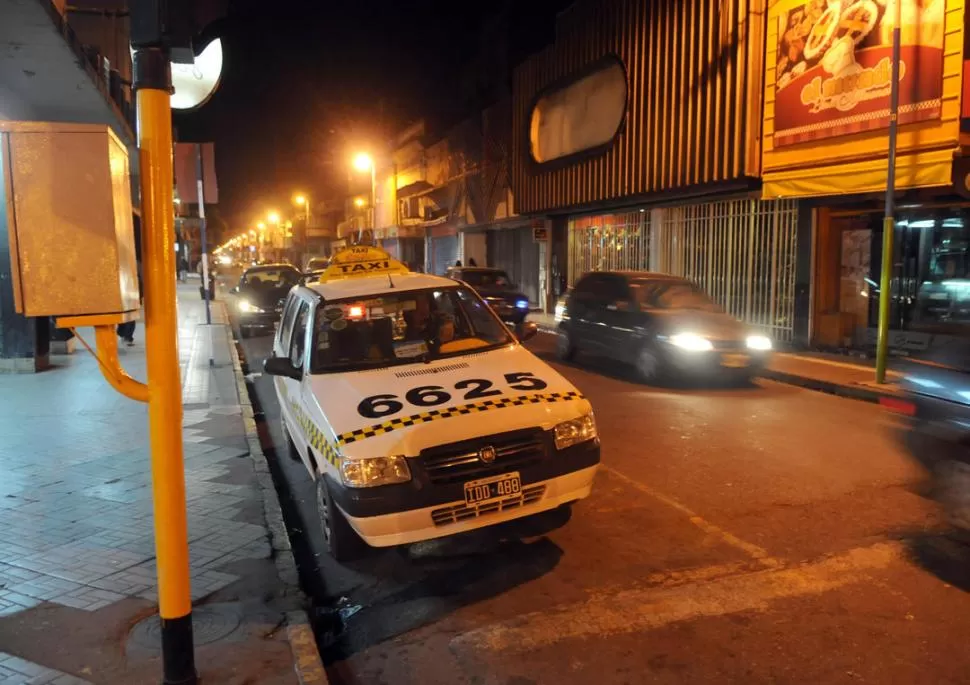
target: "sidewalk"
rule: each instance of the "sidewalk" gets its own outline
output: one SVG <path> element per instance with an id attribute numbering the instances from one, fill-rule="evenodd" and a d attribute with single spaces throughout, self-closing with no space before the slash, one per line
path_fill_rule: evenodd
<path id="1" fill-rule="evenodd" d="M 874 360 L 870 360 L 839 355 L 809 352 L 805 353 L 776 352 L 762 375 L 772 380 L 850 398 L 878 403 L 880 397 L 891 396 L 896 392 L 894 382 L 901 376 L 890 369 L 887 373 L 888 384 L 880 385 L 875 384 Z M 529 315 L 528 319 L 537 323 L 540 329 L 548 333 L 555 333 L 556 325 L 553 315 L 537 312 Z"/>
<path id="2" fill-rule="evenodd" d="M 103 380 L 96 361 L 79 345 L 75 355 L 54 357 L 55 368 L 39 375 L 0 377 L 0 615 L 0 684 L 154 683 L 161 677 L 155 558 L 146 406 L 122 397 Z M 184 443 L 197 668 L 204 683 L 271 683 L 326 682 L 307 621 L 275 493 L 255 432 L 255 426 L 223 304 L 213 304 L 213 326 L 207 328 L 197 283 L 179 284 L 179 338 L 184 404 Z M 136 379 L 145 380 L 144 328 L 139 321 L 135 347 L 120 349 L 122 364 Z M 93 331 L 81 329 L 80 335 L 93 344 Z M 214 365 L 210 368 L 209 329 Z"/>

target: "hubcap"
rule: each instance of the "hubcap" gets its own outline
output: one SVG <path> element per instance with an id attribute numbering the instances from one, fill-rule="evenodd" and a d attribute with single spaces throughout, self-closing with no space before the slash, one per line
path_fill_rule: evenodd
<path id="1" fill-rule="evenodd" d="M 657 367 L 657 361 L 655 356 L 648 350 L 643 350 L 639 357 L 639 367 L 641 374 L 648 378 L 653 376 Z"/>
<path id="2" fill-rule="evenodd" d="M 562 357 L 568 354 L 570 347 L 570 343 L 568 335 L 565 333 L 560 333 L 558 339 L 559 353 Z"/>

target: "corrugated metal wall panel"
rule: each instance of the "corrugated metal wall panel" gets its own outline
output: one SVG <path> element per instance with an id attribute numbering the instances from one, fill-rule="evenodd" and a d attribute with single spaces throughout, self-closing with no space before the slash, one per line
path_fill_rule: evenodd
<path id="1" fill-rule="evenodd" d="M 528 213 L 570 208 L 580 205 L 758 177 L 760 169 L 761 76 L 749 74 L 750 68 L 761 70 L 765 28 L 762 0 L 582 0 L 558 18 L 556 43 L 531 57 L 513 72 L 513 151 L 512 182 L 518 211 Z M 531 157 L 529 130 L 532 107 L 539 96 L 596 61 L 612 55 L 620 59 L 627 72 L 627 111 L 619 134 L 603 153 L 571 161 L 563 160 L 536 166 Z"/>

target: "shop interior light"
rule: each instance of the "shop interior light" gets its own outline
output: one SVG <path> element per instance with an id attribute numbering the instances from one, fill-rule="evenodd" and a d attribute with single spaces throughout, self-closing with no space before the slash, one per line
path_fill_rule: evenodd
<path id="1" fill-rule="evenodd" d="M 348 318 L 358 319 L 363 317 L 364 313 L 363 307 L 359 305 L 354 305 L 349 307 L 348 314 Z"/>

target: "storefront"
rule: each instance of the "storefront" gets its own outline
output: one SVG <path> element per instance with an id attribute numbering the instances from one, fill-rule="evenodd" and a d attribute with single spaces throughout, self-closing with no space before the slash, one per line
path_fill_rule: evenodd
<path id="1" fill-rule="evenodd" d="M 883 235 L 884 197 L 888 181 L 888 139 L 892 25 L 884 4 L 832 6 L 801 0 L 783 0 L 769 8 L 763 139 L 763 197 L 797 199 L 812 228 L 812 282 L 810 343 L 815 347 L 871 349 L 875 343 Z M 899 89 L 899 127 L 895 184 L 896 222 L 891 289 L 891 346 L 915 351 L 946 342 L 946 336 L 970 325 L 970 205 L 961 195 L 965 189 L 958 159 L 964 155 L 960 134 L 964 85 L 964 17 L 962 0 L 902 0 L 903 23 Z"/>
<path id="2" fill-rule="evenodd" d="M 540 243 L 536 241 L 532 225 L 513 227 L 499 227 L 485 232 L 486 243 L 487 265 L 505 270 L 511 280 L 529 299 L 532 306 L 541 306 L 540 295 L 540 282 L 544 275 L 544 260 Z"/>
<path id="3" fill-rule="evenodd" d="M 427 273 L 439 275 L 444 275 L 448 268 L 455 265 L 459 257 L 459 242 L 457 230 L 453 225 L 445 224 L 443 225 L 431 226 L 427 229 L 426 248 Z"/>

